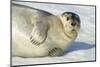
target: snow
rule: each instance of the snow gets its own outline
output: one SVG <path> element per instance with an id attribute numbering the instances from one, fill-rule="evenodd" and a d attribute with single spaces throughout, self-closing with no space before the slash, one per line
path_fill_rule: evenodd
<path id="1" fill-rule="evenodd" d="M 72 5 L 56 4 L 51 4 L 41 3 L 25 2 L 14 2 L 17 3 L 22 4 L 34 7 L 35 8 L 41 9 L 49 12 L 55 15 L 61 15 L 62 13 L 68 11 L 66 12 L 70 11 L 68 12 L 74 12 L 80 16 L 81 22 L 81 28 L 79 34 L 77 38 L 70 48 L 69 49 L 64 56 L 58 57 L 52 57 L 36 58 L 26 58 L 16 57 L 12 57 L 12 65 L 22 65 L 33 64 L 37 64 L 52 63 L 68 62 L 86 61 L 95 61 L 95 36 L 96 32 L 95 34 L 95 7 L 93 6 L 86 6 Z"/>

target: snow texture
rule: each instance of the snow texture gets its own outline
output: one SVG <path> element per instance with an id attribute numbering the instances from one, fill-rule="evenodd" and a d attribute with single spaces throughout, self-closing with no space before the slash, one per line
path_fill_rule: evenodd
<path id="1" fill-rule="evenodd" d="M 36 64 L 54 63 L 69 62 L 85 61 L 95 61 L 95 36 L 96 32 L 95 34 L 95 7 L 93 6 L 84 6 L 74 5 L 54 4 L 41 3 L 27 2 L 15 2 L 13 3 L 17 3 L 26 5 L 36 8 L 44 10 L 49 12 L 55 15 L 61 15 L 62 13 L 68 11 L 66 12 L 70 11 L 68 12 L 74 12 L 80 16 L 81 22 L 81 28 L 79 34 L 77 38 L 70 48 L 69 49 L 64 56 L 58 57 L 52 57 L 36 58 L 26 58 L 16 57 L 12 57 L 12 65 L 21 65 Z"/>

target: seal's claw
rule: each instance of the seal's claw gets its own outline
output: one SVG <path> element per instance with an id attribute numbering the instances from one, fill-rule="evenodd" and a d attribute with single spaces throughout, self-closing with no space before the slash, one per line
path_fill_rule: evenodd
<path id="1" fill-rule="evenodd" d="M 51 50 L 48 54 L 48 56 L 52 57 L 61 56 L 64 54 L 63 50 L 59 48 L 55 48 Z"/>

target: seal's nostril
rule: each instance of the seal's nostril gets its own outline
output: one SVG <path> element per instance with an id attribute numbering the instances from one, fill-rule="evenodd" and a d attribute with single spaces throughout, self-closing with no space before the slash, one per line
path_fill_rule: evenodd
<path id="1" fill-rule="evenodd" d="M 77 24 L 75 23 L 71 23 L 72 26 L 75 26 Z"/>

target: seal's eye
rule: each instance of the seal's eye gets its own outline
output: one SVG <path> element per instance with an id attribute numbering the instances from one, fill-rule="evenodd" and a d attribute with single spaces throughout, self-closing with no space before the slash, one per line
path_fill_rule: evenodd
<path id="1" fill-rule="evenodd" d="M 67 21 L 71 18 L 67 17 Z"/>

